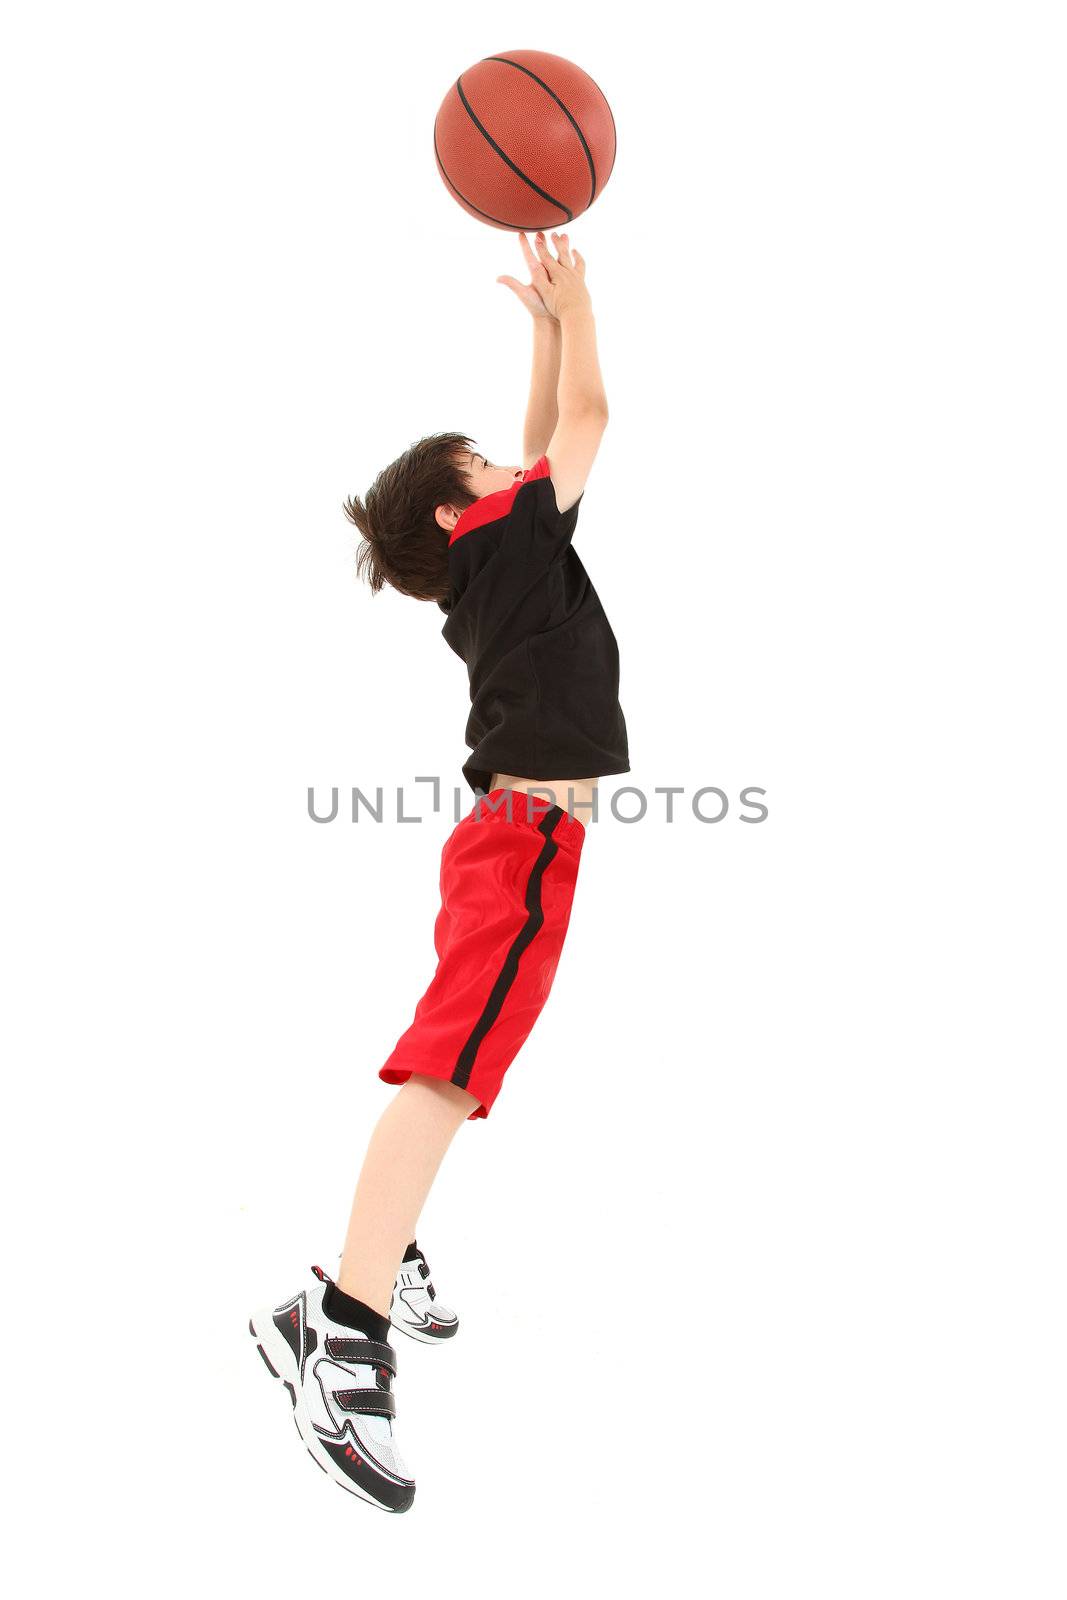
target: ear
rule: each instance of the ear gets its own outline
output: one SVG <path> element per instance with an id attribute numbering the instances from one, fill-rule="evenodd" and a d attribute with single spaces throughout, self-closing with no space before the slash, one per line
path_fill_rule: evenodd
<path id="1" fill-rule="evenodd" d="M 459 519 L 460 514 L 452 505 L 445 504 L 435 507 L 435 518 L 439 527 L 445 531 L 451 533 Z"/>

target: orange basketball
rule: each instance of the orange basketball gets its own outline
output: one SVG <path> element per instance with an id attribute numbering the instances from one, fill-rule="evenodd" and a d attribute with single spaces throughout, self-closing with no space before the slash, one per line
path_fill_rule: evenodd
<path id="1" fill-rule="evenodd" d="M 560 56 L 533 50 L 513 50 L 483 59 L 463 73 L 447 93 L 437 113 L 434 130 L 435 155 L 440 175 L 459 204 L 478 220 L 500 229 L 529 231 L 562 229 L 588 209 L 608 183 L 615 160 L 616 134 L 610 106 L 596 83 L 580 67 Z"/>

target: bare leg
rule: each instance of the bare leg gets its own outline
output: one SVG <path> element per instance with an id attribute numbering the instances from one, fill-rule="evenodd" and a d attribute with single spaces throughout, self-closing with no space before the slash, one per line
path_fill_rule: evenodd
<path id="1" fill-rule="evenodd" d="M 456 1131 L 479 1103 L 475 1096 L 449 1083 L 414 1074 L 399 1089 L 374 1128 L 358 1181 L 338 1279 L 339 1288 L 388 1318 L 394 1283 L 406 1248 L 415 1236 L 417 1220 L 445 1153 Z"/>

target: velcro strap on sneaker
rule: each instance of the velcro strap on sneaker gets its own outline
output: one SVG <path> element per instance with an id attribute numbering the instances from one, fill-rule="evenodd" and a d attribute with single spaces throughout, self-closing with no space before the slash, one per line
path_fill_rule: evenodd
<path id="1" fill-rule="evenodd" d="M 325 1339 L 325 1349 L 328 1356 L 338 1361 L 384 1367 L 395 1377 L 397 1373 L 396 1355 L 392 1346 L 384 1342 L 353 1336 L 331 1336 Z"/>
<path id="2" fill-rule="evenodd" d="M 393 1417 L 397 1414 L 395 1396 L 390 1392 L 374 1388 L 357 1388 L 334 1392 L 334 1400 L 341 1410 L 352 1413 Z"/>

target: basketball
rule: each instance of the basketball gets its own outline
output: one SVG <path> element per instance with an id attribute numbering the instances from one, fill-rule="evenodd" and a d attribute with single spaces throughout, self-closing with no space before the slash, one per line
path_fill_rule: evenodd
<path id="1" fill-rule="evenodd" d="M 513 50 L 483 59 L 462 74 L 446 93 L 435 118 L 434 141 L 437 168 L 451 195 L 470 215 L 495 228 L 532 232 L 564 228 L 592 206 L 610 179 L 616 152 L 615 123 L 607 100 L 595 81 L 576 64 L 559 56 L 535 50 Z"/>

